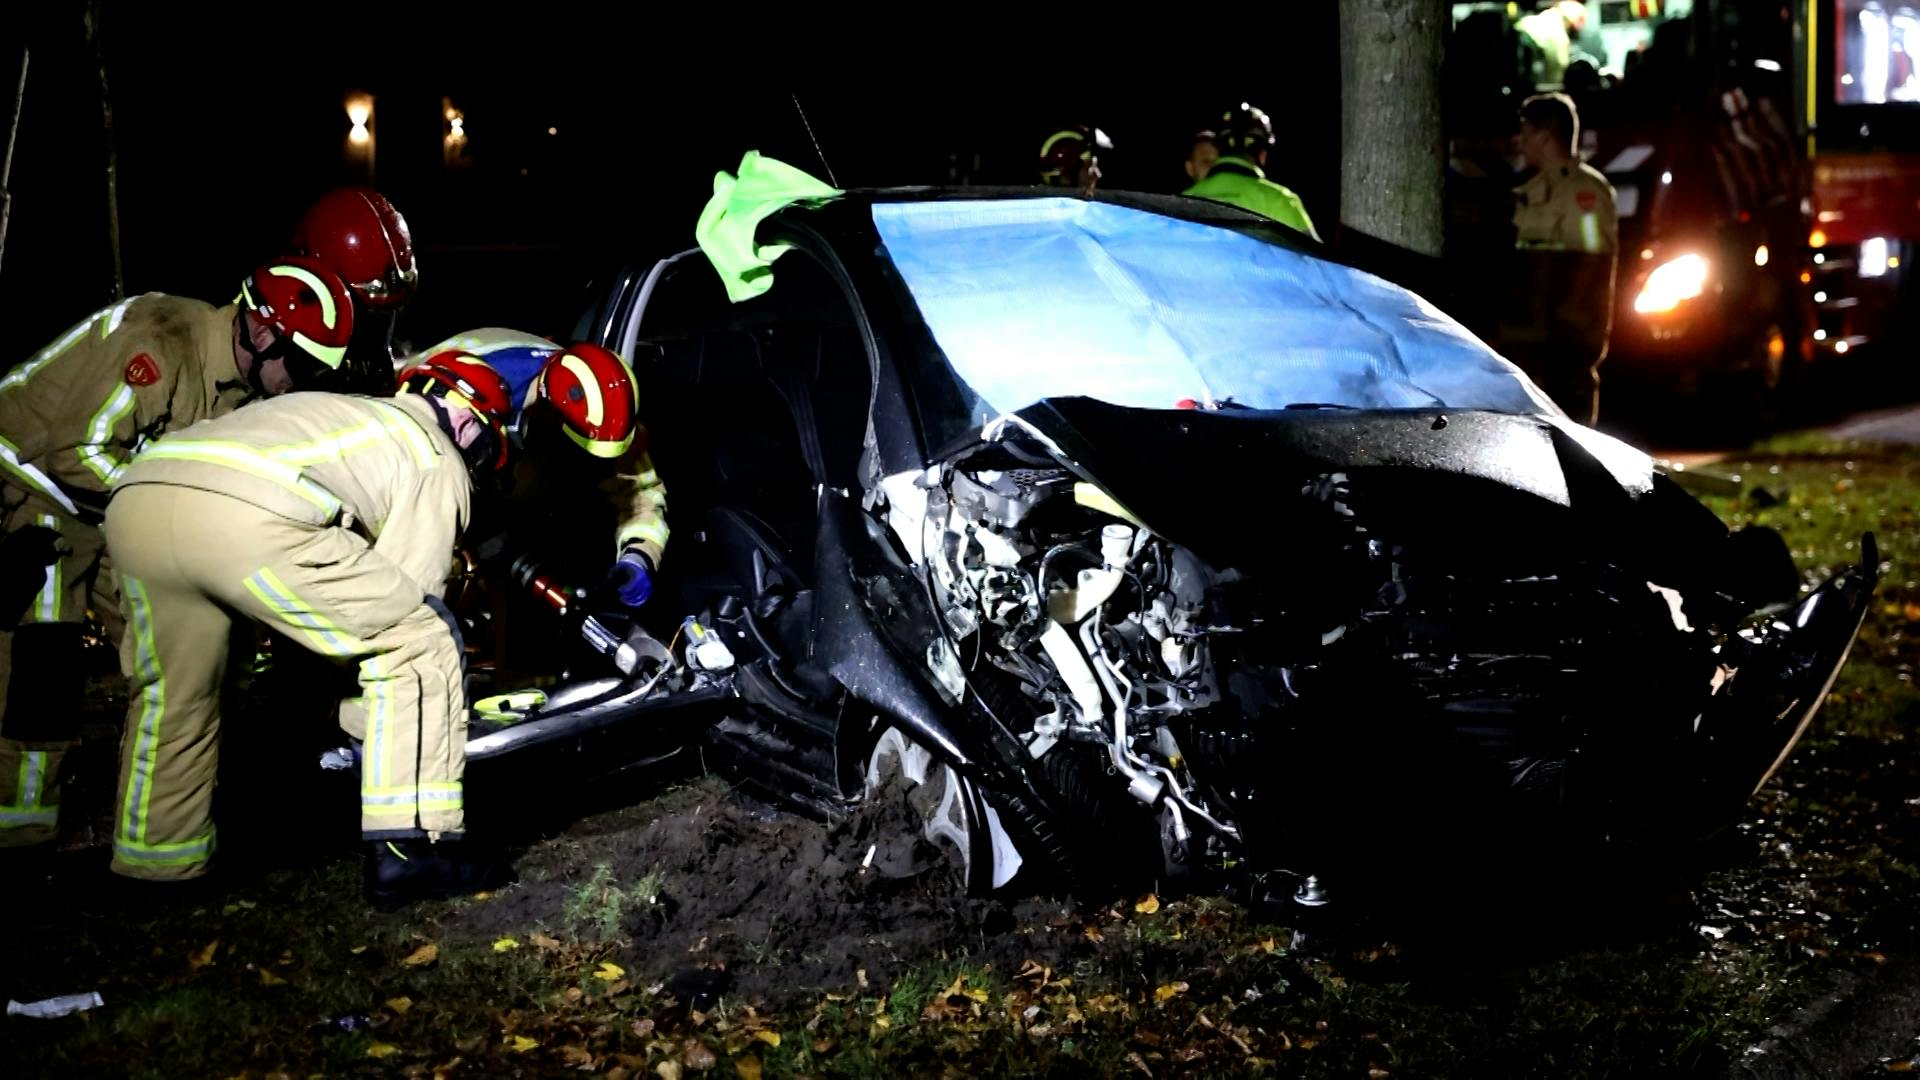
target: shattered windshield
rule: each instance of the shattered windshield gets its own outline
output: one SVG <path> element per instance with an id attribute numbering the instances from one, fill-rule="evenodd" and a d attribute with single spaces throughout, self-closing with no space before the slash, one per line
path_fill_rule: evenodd
<path id="1" fill-rule="evenodd" d="M 976 422 L 1054 397 L 1085 396 L 1127 407 L 1160 409 L 1220 405 L 1272 410 L 1308 405 L 1377 409 L 1441 407 L 1532 414 L 1557 411 L 1520 371 L 1431 304 L 1381 278 L 1245 234 L 1122 206 L 1064 198 L 950 202 L 878 203 L 872 213 L 886 250 L 953 370 L 977 396 Z"/>

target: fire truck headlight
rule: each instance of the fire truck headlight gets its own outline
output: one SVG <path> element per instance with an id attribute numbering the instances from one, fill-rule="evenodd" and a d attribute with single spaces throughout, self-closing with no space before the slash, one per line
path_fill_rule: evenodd
<path id="1" fill-rule="evenodd" d="M 1685 254 L 1663 263 L 1650 273 L 1634 301 L 1634 312 L 1645 315 L 1673 312 L 1683 302 L 1700 296 L 1704 290 L 1709 270 L 1708 260 L 1697 254 Z"/>
<path id="2" fill-rule="evenodd" d="M 1861 242 L 1858 266 L 1858 275 L 1863 278 L 1884 276 L 1889 268 L 1889 243 L 1885 237 L 1871 237 Z"/>

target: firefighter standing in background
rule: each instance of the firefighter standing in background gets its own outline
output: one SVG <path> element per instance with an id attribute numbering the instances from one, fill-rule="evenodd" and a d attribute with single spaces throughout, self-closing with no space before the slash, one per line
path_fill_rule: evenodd
<path id="1" fill-rule="evenodd" d="M 1226 113 L 1215 137 L 1219 153 L 1200 180 L 1181 194 L 1227 203 L 1271 219 L 1316 239 L 1320 239 L 1300 199 L 1289 189 L 1268 179 L 1263 168 L 1275 140 L 1270 120 L 1264 112 L 1243 103 Z"/>
<path id="2" fill-rule="evenodd" d="M 389 910 L 409 900 L 477 891 L 504 882 L 504 871 L 464 853 L 462 781 L 468 716 L 458 631 L 439 598 L 449 577 L 454 543 L 468 519 L 473 475 L 503 468 L 509 455 L 506 382 L 479 359 L 447 353 L 403 373 L 401 394 L 391 399 L 312 393 L 284 397 L 159 440 L 124 472 L 107 513 L 106 531 L 120 569 L 127 632 L 121 653 L 131 693 L 115 819 L 113 871 L 131 878 L 165 881 L 200 877 L 215 847 L 211 805 L 218 753 L 220 692 L 236 613 L 270 626 L 307 649 L 358 669 L 362 695 L 341 721 L 361 743 L 361 832 L 373 845 L 366 878 L 369 900 Z"/>
<path id="3" fill-rule="evenodd" d="M 254 398 L 305 386 L 341 365 L 353 327 L 353 310 L 344 282 L 313 259 L 289 258 L 259 268 L 243 285 L 240 298 L 226 308 L 157 293 L 132 298 L 96 313 L 0 379 L 0 504 L 6 536 L 0 550 L 0 624 L 18 627 L 0 638 L 0 848 L 48 842 L 55 835 L 64 759 L 78 738 L 82 637 L 89 607 L 114 638 L 118 636 L 120 607 L 99 527 L 111 487 L 144 444 L 166 432 L 227 413 Z"/>
<path id="4" fill-rule="evenodd" d="M 1602 173 L 1577 158 L 1578 118 L 1574 103 L 1562 93 L 1532 96 L 1522 103 L 1519 148 L 1534 175 L 1516 191 L 1514 219 L 1518 263 L 1512 296 L 1500 336 L 1504 351 L 1573 418 L 1589 425 L 1598 421 L 1599 366 L 1606 354 L 1613 310 L 1618 238 L 1615 192 Z"/>
<path id="5" fill-rule="evenodd" d="M 1216 132 L 1209 130 L 1202 130 L 1195 133 L 1191 139 L 1189 155 L 1184 164 L 1185 171 L 1190 183 L 1197 183 L 1205 179 L 1210 169 L 1221 155 L 1216 140 Z"/>
<path id="6" fill-rule="evenodd" d="M 308 210 L 297 227 L 293 239 L 294 250 L 323 262 L 346 282 L 353 295 L 356 309 L 355 334 L 349 347 L 342 388 L 383 395 L 391 389 L 396 360 L 392 344 L 398 312 L 412 297 L 419 278 L 408 225 L 397 209 L 377 190 L 367 187 L 346 187 L 327 193 Z"/>
<path id="7" fill-rule="evenodd" d="M 1098 152 L 1113 150 L 1113 145 L 1103 131 L 1084 125 L 1077 125 L 1056 131 L 1043 140 L 1039 153 L 1038 167 L 1041 180 L 1046 186 L 1072 189 L 1089 195 L 1096 187 L 1102 175 L 1099 164 Z"/>
<path id="8" fill-rule="evenodd" d="M 1560 0 L 1550 7 L 1521 18 L 1518 23 L 1519 32 L 1537 49 L 1540 57 L 1535 81 L 1538 86 L 1561 84 L 1566 72 L 1574 58 L 1573 41 L 1584 32 L 1587 20 L 1586 6 L 1578 0 Z"/>

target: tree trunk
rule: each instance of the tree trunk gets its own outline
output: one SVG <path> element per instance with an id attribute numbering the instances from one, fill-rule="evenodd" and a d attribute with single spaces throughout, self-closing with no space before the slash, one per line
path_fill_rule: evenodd
<path id="1" fill-rule="evenodd" d="M 89 0 L 85 20 L 87 39 L 92 49 L 99 80 L 105 147 L 107 208 L 107 221 L 113 273 L 113 300 L 124 299 L 125 291 L 117 201 L 117 155 L 114 136 L 112 102 L 102 40 L 102 0 Z"/>
<path id="2" fill-rule="evenodd" d="M 1443 144 L 1440 96 L 1442 21 L 1447 8 L 1430 0 L 1343 0 L 1339 3 L 1343 130 L 1340 216 L 1342 225 L 1424 255 L 1440 256 L 1443 237 Z"/>

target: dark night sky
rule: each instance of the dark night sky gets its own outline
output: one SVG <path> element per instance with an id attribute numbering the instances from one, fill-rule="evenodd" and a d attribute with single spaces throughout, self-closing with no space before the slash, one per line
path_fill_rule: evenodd
<path id="1" fill-rule="evenodd" d="M 375 181 L 407 215 L 423 265 L 422 294 L 402 317 L 401 334 L 423 344 L 463 327 L 494 322 L 559 333 L 572 319 L 589 278 L 621 260 L 647 259 L 685 246 L 716 169 L 733 167 L 748 148 L 821 172 L 790 97 L 797 92 L 842 186 L 947 182 L 954 161 L 978 182 L 1029 182 L 1037 142 L 1055 125 L 1087 119 L 1111 134 L 1117 150 L 1102 159 L 1109 188 L 1177 190 L 1188 135 L 1232 101 L 1248 99 L 1272 112 L 1283 140 L 1271 167 L 1325 223 L 1335 218 L 1339 112 L 1333 3 L 1289 4 L 1267 39 L 1256 26 L 1218 26 L 1117 49 L 1040 26 L 911 32 L 868 14 L 874 45 L 858 50 L 817 27 L 803 35 L 736 24 L 750 17 L 728 11 L 726 27 L 549 4 L 550 15 L 475 23 L 474 7 L 407 6 L 405 16 L 380 16 L 382 30 L 307 25 L 299 11 L 269 5 L 201 6 L 187 19 L 165 5 L 108 2 L 103 33 L 114 107 L 123 256 L 128 292 L 170 291 L 224 303 L 251 265 L 278 252 L 307 201 L 355 175 L 345 157 L 345 95 L 354 88 L 374 93 Z M 34 52 L 12 181 L 14 213 L 0 270 L 0 365 L 13 363 L 107 300 L 110 286 L 98 86 L 77 3 L 64 0 L 27 17 Z M 470 166 L 448 170 L 440 145 L 442 96 L 465 112 Z M 0 67 L 12 79 L 22 16 L 8 15 Z M 929 37 L 948 39 L 938 50 L 905 44 Z M 1224 32 L 1236 57 L 1220 56 Z"/>

